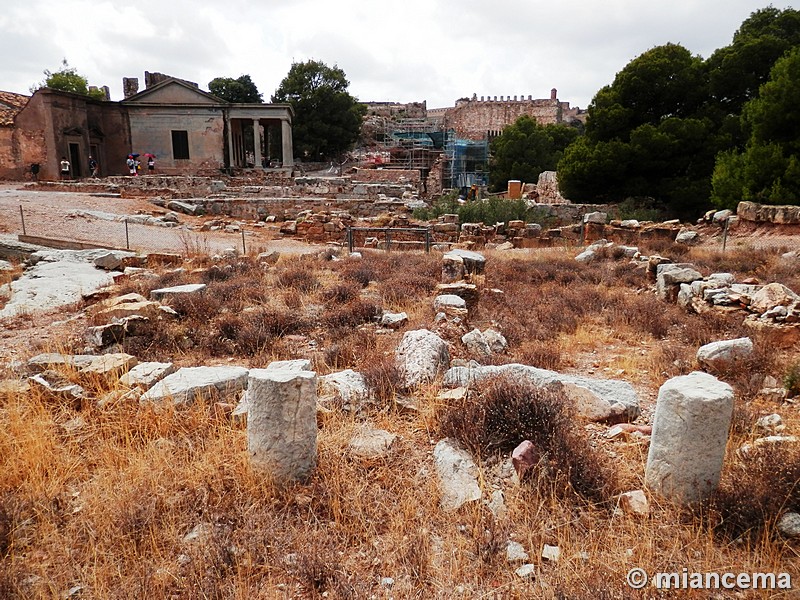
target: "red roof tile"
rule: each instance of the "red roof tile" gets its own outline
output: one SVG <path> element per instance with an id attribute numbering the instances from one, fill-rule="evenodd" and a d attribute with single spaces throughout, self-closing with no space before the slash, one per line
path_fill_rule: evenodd
<path id="1" fill-rule="evenodd" d="M 26 105 L 31 96 L 10 92 L 0 91 L 0 126 L 9 126 L 13 124 L 13 119 Z"/>

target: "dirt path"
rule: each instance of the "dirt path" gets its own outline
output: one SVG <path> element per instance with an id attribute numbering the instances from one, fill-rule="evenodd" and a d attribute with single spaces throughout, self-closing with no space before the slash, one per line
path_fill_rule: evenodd
<path id="1" fill-rule="evenodd" d="M 124 222 L 103 219 L 89 215 L 75 215 L 81 211 L 98 211 L 120 216 L 143 214 L 155 215 L 166 212 L 143 198 L 106 197 L 85 193 L 59 192 L 44 190 L 26 189 L 23 183 L 2 183 L 0 187 L 0 233 L 23 234 L 23 216 L 26 235 L 78 241 L 119 248 L 127 248 L 142 252 L 214 253 L 232 247 L 242 250 L 243 246 L 248 253 L 276 250 L 283 253 L 296 254 L 314 252 L 321 247 L 289 239 L 277 239 L 277 231 L 264 227 L 244 226 L 245 236 L 240 232 L 201 232 L 190 229 L 186 226 L 198 226 L 209 218 L 180 215 L 180 226 L 176 227 L 130 224 L 126 227 Z"/>

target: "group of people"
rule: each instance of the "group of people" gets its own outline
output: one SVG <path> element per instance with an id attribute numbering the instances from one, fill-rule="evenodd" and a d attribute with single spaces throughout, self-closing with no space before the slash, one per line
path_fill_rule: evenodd
<path id="1" fill-rule="evenodd" d="M 59 165 L 60 178 L 63 180 L 68 180 L 72 179 L 72 166 L 66 156 L 62 156 Z M 127 159 L 126 162 L 130 175 L 138 175 L 140 168 L 140 162 L 137 155 L 130 154 Z M 94 157 L 90 155 L 88 161 L 91 178 L 99 178 L 99 163 Z M 155 156 L 151 154 L 147 154 L 147 168 L 149 173 L 153 174 L 155 170 Z M 31 172 L 34 176 L 38 175 L 39 164 L 31 166 Z"/>
<path id="2" fill-rule="evenodd" d="M 141 168 L 141 163 L 138 158 L 138 155 L 130 154 L 125 162 L 129 170 L 129 175 L 134 176 L 138 176 Z M 148 173 L 153 174 L 155 170 L 155 157 L 151 153 L 147 155 L 147 165 Z"/>

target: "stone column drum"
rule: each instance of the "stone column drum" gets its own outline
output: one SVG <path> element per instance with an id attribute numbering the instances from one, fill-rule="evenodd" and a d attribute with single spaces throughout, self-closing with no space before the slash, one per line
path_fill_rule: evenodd
<path id="1" fill-rule="evenodd" d="M 308 479 L 316 465 L 317 445 L 317 423 L 316 419 L 317 385 L 316 373 L 312 371 L 302 371 L 251 369 L 249 373 L 248 389 L 247 393 L 249 402 L 247 425 L 248 448 L 252 467 L 256 470 L 268 473 L 280 481 L 303 481 Z"/>
<path id="2" fill-rule="evenodd" d="M 685 504 L 696 503 L 711 494 L 719 482 L 733 409 L 733 391 L 731 386 L 706 373 L 694 372 L 688 375 L 674 378 L 664 383 L 659 390 L 645 475 L 646 484 L 654 491 L 671 500 Z"/>

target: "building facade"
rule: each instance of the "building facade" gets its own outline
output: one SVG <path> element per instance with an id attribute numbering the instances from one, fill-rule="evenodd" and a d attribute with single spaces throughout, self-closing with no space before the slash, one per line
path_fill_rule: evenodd
<path id="1" fill-rule="evenodd" d="M 89 177 L 89 156 L 98 161 L 101 175 L 127 175 L 126 157 L 133 153 L 155 155 L 158 173 L 179 175 L 250 168 L 293 168 L 292 125 L 293 111 L 288 104 L 230 104 L 180 79 L 163 76 L 153 85 L 118 102 L 96 100 L 86 96 L 43 88 L 28 96 L 0 92 L 0 178 L 18 180 L 30 177 L 34 169 L 41 180 L 53 180 L 59 178 L 59 162 L 63 156 L 71 162 L 71 178 Z"/>

